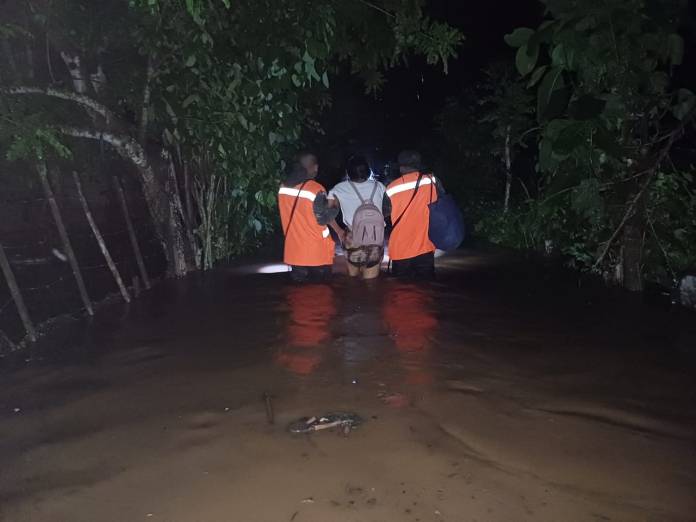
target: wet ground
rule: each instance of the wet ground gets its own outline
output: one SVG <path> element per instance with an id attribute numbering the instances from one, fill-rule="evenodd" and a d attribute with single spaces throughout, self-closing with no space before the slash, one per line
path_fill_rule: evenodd
<path id="1" fill-rule="evenodd" d="M 467 252 L 440 260 L 440 278 L 432 284 L 410 284 L 384 279 L 368 284 L 338 276 L 330 285 L 292 286 L 283 275 L 268 267 L 228 270 L 161 286 L 129 309 L 110 308 L 64 347 L 56 346 L 4 364 L 0 377 L 0 521 L 48 521 L 287 522 L 394 521 L 696 521 L 696 372 L 688 352 L 690 316 L 676 318 L 671 310 L 617 293 L 586 289 L 514 260 L 487 253 Z M 367 420 L 347 437 L 329 431 L 292 437 L 284 428 L 297 417 L 351 410 Z M 271 395 L 275 422 L 269 425 L 263 395 Z"/>

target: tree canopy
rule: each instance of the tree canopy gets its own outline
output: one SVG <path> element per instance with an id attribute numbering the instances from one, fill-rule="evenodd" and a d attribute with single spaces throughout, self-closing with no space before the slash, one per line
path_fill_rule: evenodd
<path id="1" fill-rule="evenodd" d="M 298 146 L 303 128 L 316 125 L 316 115 L 330 103 L 329 84 L 342 63 L 364 80 L 367 91 L 379 89 L 384 80 L 383 71 L 411 54 L 423 55 L 429 63 L 446 67 L 463 37 L 457 30 L 424 16 L 422 0 L 388 0 L 378 4 L 363 0 L 251 0 L 232 3 L 224 0 L 105 0 L 9 2 L 10 23 L 2 25 L 3 59 L 13 73 L 0 80 L 8 158 L 42 160 L 56 156 L 80 162 L 73 137 L 106 143 L 136 170 L 174 274 L 183 274 L 195 267 L 208 267 L 218 259 L 251 247 L 273 226 L 276 186 L 290 150 Z"/>

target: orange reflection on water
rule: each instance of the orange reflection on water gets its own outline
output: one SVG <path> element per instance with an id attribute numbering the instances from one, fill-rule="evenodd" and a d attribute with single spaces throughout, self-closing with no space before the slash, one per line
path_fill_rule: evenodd
<path id="1" fill-rule="evenodd" d="M 323 356 L 323 344 L 331 338 L 331 322 L 336 314 L 336 308 L 334 290 L 330 285 L 317 284 L 313 285 L 296 286 L 288 287 L 285 294 L 289 315 L 284 338 L 288 343 L 275 354 L 275 362 L 291 371 L 300 375 L 309 375 L 318 367 Z"/>
<path id="2" fill-rule="evenodd" d="M 433 377 L 428 361 L 430 350 L 433 344 L 432 337 L 438 326 L 438 320 L 433 311 L 432 297 L 426 288 L 413 284 L 401 283 L 387 290 L 383 303 L 383 316 L 400 356 L 400 363 L 406 372 L 406 381 L 411 384 L 426 384 L 432 382 Z"/>

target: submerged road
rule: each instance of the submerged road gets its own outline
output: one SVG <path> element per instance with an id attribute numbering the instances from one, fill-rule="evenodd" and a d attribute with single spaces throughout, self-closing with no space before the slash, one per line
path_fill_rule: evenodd
<path id="1" fill-rule="evenodd" d="M 0 371 L 0 521 L 335 522 L 696 521 L 696 381 L 693 360 L 684 350 L 689 321 L 660 306 L 643 304 L 639 298 L 600 289 L 589 290 L 512 260 L 476 251 L 441 258 L 438 281 L 424 285 L 384 279 L 368 284 L 339 276 L 329 285 L 293 286 L 271 267 L 228 269 L 160 286 L 129 309 L 114 307 L 102 311 L 93 324 L 81 328 L 75 346 L 47 348 Z M 347 437 L 329 431 L 293 437 L 285 429 L 292 420 L 333 411 L 355 412 L 367 421 Z M 271 396 L 275 422 L 269 425 L 264 396 Z"/>

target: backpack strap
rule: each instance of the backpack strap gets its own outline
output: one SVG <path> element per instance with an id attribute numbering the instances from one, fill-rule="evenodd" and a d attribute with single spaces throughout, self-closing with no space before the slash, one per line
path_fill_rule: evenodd
<path id="1" fill-rule="evenodd" d="M 348 180 L 348 182 L 355 192 L 358 197 L 359 201 L 360 199 L 361 204 L 365 204 L 366 203 L 365 200 L 363 200 L 362 196 L 357 188 L 353 182 L 354 181 Z"/>
<path id="2" fill-rule="evenodd" d="M 397 219 L 392 225 L 392 232 L 396 227 L 401 221 L 413 201 L 420 186 L 420 183 L 424 174 L 419 173 L 415 188 L 409 201 L 407 205 L 404 209 L 401 214 Z"/>
<path id="3" fill-rule="evenodd" d="M 292 209 L 288 224 L 284 232 L 284 235 L 287 236 L 293 220 L 296 210 L 300 197 L 301 192 L 308 180 L 305 180 L 301 185 L 295 198 Z"/>
<path id="4" fill-rule="evenodd" d="M 353 189 L 358 197 L 360 201 L 363 205 L 368 203 L 368 201 L 374 205 L 374 197 L 377 191 L 378 186 L 378 182 L 374 181 L 373 184 L 373 189 L 370 196 L 369 200 L 364 200 L 361 195 L 354 183 L 350 180 L 348 180 L 349 184 Z"/>
<path id="5" fill-rule="evenodd" d="M 377 181 L 373 181 L 373 183 L 374 183 L 372 192 L 370 196 L 370 201 L 373 205 L 374 203 L 374 197 L 377 191 L 378 186 L 378 182 Z"/>

